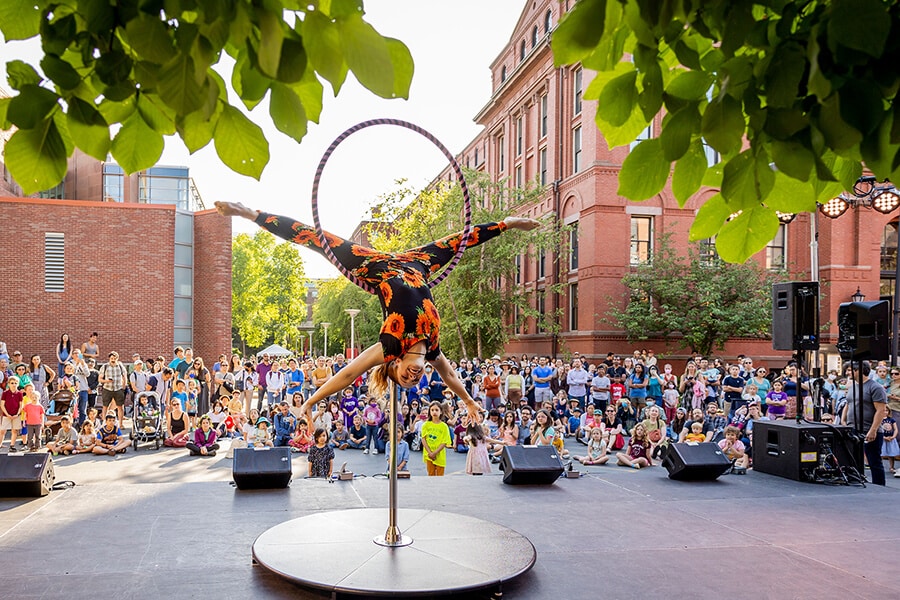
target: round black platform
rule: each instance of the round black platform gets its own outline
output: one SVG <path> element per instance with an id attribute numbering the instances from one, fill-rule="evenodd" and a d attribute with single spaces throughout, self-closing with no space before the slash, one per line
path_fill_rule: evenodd
<path id="1" fill-rule="evenodd" d="M 354 509 L 315 514 L 285 522 L 262 533 L 253 544 L 253 557 L 256 563 L 277 574 L 300 585 L 339 594 L 413 596 L 451 594 L 494 588 L 528 571 L 535 564 L 536 554 L 533 544 L 519 533 L 494 523 L 461 515 L 429 510 L 403 509 L 398 510 L 398 523 L 404 537 L 411 537 L 414 543 L 401 547 L 384 547 L 373 542 L 373 538 L 384 534 L 388 523 L 388 509 Z"/>

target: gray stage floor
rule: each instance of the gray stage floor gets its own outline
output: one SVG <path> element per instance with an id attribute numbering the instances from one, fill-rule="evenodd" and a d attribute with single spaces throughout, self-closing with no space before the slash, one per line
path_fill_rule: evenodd
<path id="1" fill-rule="evenodd" d="M 836 488 L 803 484 L 757 473 L 724 476 L 716 482 L 689 483 L 669 481 L 663 468 L 636 470 L 611 466 L 582 468 L 588 475 L 578 480 L 561 479 L 549 487 L 503 486 L 499 473 L 481 477 L 465 476 L 463 455 L 450 455 L 447 477 L 426 478 L 419 454 L 413 453 L 412 479 L 398 481 L 401 506 L 465 514 L 511 527 L 528 537 L 537 548 L 537 563 L 531 571 L 503 588 L 504 598 L 730 598 L 900 598 L 900 479 L 889 479 L 887 488 Z M 29 501 L 0 499 L 0 548 L 6 567 L 0 570 L 0 599 L 190 598 L 323 598 L 321 594 L 305 591 L 251 565 L 251 543 L 266 529 L 283 521 L 323 510 L 387 506 L 388 482 L 371 476 L 383 469 L 385 457 L 338 451 L 338 465 L 345 457 L 353 470 L 370 477 L 337 483 L 304 479 L 306 458 L 294 456 L 295 479 L 289 489 L 239 492 L 230 485 L 230 462 L 221 455 L 210 459 L 188 458 L 182 449 L 130 451 L 118 460 L 107 457 L 58 457 L 56 463 L 57 480 L 75 480 L 74 488 Z"/>

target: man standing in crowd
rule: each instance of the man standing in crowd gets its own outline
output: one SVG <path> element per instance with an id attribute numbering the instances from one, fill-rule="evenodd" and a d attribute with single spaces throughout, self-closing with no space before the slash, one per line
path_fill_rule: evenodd
<path id="1" fill-rule="evenodd" d="M 609 402 L 609 395 L 611 382 L 607 374 L 607 366 L 602 362 L 598 367 L 596 373 L 591 382 L 591 396 L 593 406 L 600 410 L 602 415 Z"/>
<path id="2" fill-rule="evenodd" d="M 262 359 L 256 366 L 256 370 L 258 378 L 258 406 L 262 407 L 266 401 L 267 387 L 268 386 L 267 377 L 272 368 L 270 361 L 270 356 L 267 354 L 263 354 Z"/>
<path id="3" fill-rule="evenodd" d="M 112 351 L 108 357 L 110 362 L 100 367 L 98 381 L 101 386 L 101 399 L 104 410 L 108 415 L 113 408 L 113 404 L 116 412 L 118 427 L 122 427 L 124 412 L 125 389 L 128 379 L 127 368 L 118 361 L 118 352 Z"/>
<path id="4" fill-rule="evenodd" d="M 539 359 L 539 365 L 533 370 L 532 375 L 534 383 L 534 389 L 535 403 L 538 407 L 545 401 L 552 401 L 553 393 L 551 387 L 551 382 L 556 375 L 555 369 L 549 365 L 549 358 L 542 355 Z"/>
<path id="5" fill-rule="evenodd" d="M 573 399 L 577 400 L 580 408 L 584 411 L 585 400 L 587 392 L 587 385 L 590 380 L 588 372 L 583 368 L 581 359 L 575 358 L 572 363 L 573 367 L 567 374 L 568 394 L 569 399 Z"/>
<path id="6" fill-rule="evenodd" d="M 848 382 L 847 403 L 844 408 L 841 422 L 860 430 L 859 423 L 865 436 L 864 450 L 867 462 L 871 472 L 872 484 L 885 486 L 885 473 L 881 455 L 883 436 L 881 425 L 883 420 L 887 414 L 887 395 L 883 386 L 870 378 L 870 367 L 867 361 L 860 363 L 854 360 L 851 364 L 852 383 Z M 861 419 L 859 413 L 859 397 L 857 393 L 859 386 L 859 372 L 861 368 L 864 381 L 862 388 L 862 404 Z"/>

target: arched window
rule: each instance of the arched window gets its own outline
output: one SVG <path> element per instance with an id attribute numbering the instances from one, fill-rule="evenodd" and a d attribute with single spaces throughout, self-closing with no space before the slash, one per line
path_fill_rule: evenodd
<path id="1" fill-rule="evenodd" d="M 552 25 L 552 10 L 548 9 L 545 16 L 544 23 L 544 31 L 545 35 L 549 35 Z"/>
<path id="2" fill-rule="evenodd" d="M 520 44 L 520 50 L 519 54 L 520 56 L 520 60 L 524 60 L 525 55 L 526 51 L 526 43 L 524 39 L 523 39 Z"/>
<path id="3" fill-rule="evenodd" d="M 532 49 L 536 47 L 538 38 L 538 27 L 539 26 L 535 25 L 532 30 L 531 43 L 531 47 Z"/>
<path id="4" fill-rule="evenodd" d="M 880 297 L 892 299 L 894 289 L 896 270 L 898 235 L 898 219 L 894 219 L 885 225 L 882 237 L 881 252 Z"/>

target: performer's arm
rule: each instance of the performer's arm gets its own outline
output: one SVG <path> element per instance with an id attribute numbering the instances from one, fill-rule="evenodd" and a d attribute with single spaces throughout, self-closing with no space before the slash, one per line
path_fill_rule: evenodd
<path id="1" fill-rule="evenodd" d="M 430 361 L 434 366 L 443 379 L 448 388 L 463 400 L 466 406 L 469 417 L 474 420 L 479 410 L 478 406 L 466 390 L 464 385 L 451 366 L 445 355 L 441 352 L 435 360 Z"/>
<path id="2" fill-rule="evenodd" d="M 321 400 L 339 392 L 353 383 L 357 378 L 370 369 L 382 364 L 384 360 L 381 343 L 377 342 L 368 348 L 357 357 L 351 361 L 335 375 L 331 377 L 320 387 L 310 397 L 302 406 L 302 412 L 308 416 L 308 422 L 312 422 L 311 407 Z"/>

